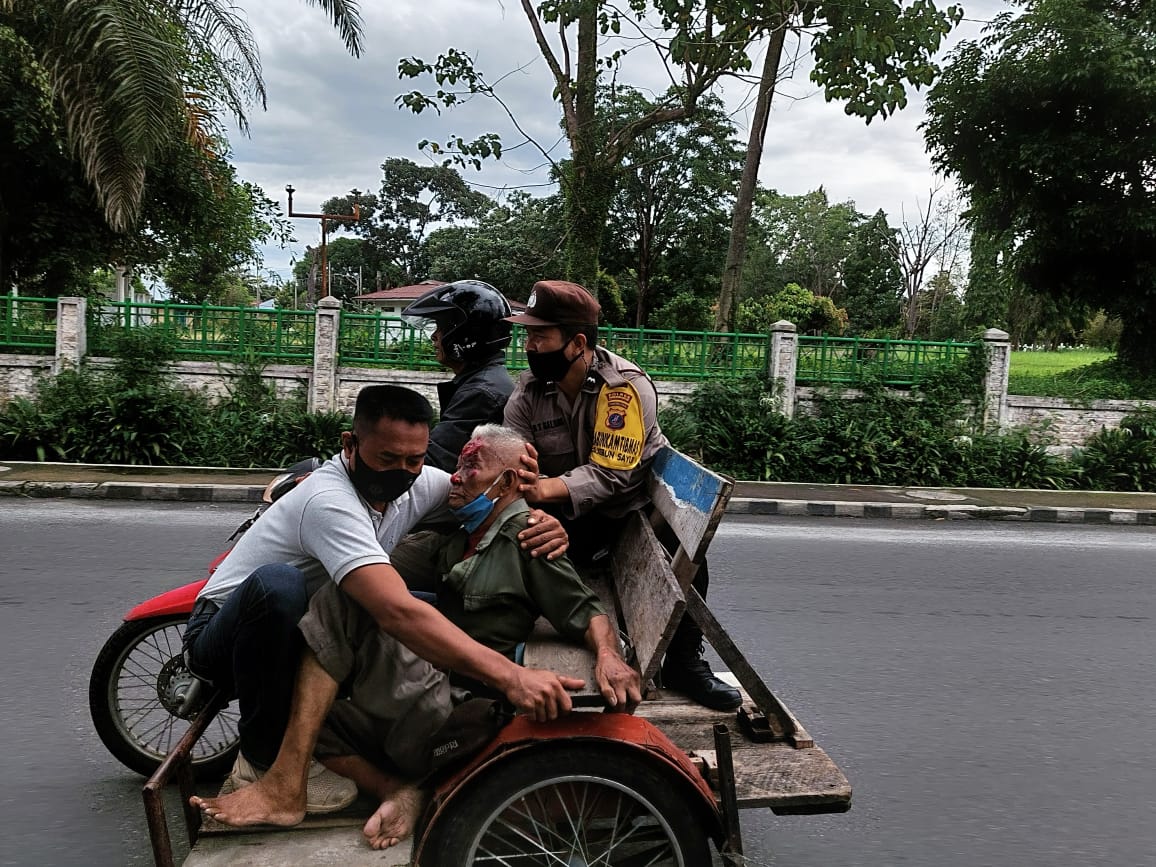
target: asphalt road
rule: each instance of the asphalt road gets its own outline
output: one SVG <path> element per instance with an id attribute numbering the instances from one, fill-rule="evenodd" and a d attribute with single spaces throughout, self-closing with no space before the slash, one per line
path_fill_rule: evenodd
<path id="1" fill-rule="evenodd" d="M 782 867 L 888 867 L 901 864 L 1030 867 L 1156 864 L 1156 825 L 1152 824 L 1156 725 L 1156 580 L 1151 576 L 1156 537 L 1150 529 L 995 524 L 727 518 L 712 548 L 712 606 L 768 681 L 849 776 L 855 788 L 854 807 L 842 816 L 780 818 L 759 811 L 742 814 L 749 863 Z M 92 731 L 87 709 L 87 673 L 100 646 L 130 605 L 196 576 L 248 511 L 245 507 L 158 505 L 0 500 L 0 733 L 0 865 L 144 865 L 150 863 L 137 779 L 108 756 Z"/>

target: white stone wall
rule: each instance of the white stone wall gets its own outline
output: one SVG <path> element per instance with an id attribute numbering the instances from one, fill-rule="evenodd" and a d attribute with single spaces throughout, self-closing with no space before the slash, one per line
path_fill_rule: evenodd
<path id="1" fill-rule="evenodd" d="M 1156 402 L 1145 401 L 1104 400 L 1079 402 L 1063 399 L 1009 395 L 1006 400 L 1009 428 L 1028 427 L 1039 441 L 1066 451 L 1081 444 L 1103 428 L 1115 429 L 1124 417 L 1139 408 L 1156 406 Z"/>
<path id="2" fill-rule="evenodd" d="M 215 362 L 180 360 L 169 365 L 168 371 L 181 387 L 205 393 L 215 401 L 228 396 L 233 382 L 241 373 L 240 368 L 225 361 Z M 301 390 L 307 388 L 309 382 L 310 368 L 303 365 L 291 365 L 275 364 L 263 368 L 263 378 L 273 383 L 278 397 L 283 399 L 298 396 Z M 109 358 L 89 357 L 85 364 L 98 371 L 107 370 L 113 366 L 114 360 Z"/>
<path id="3" fill-rule="evenodd" d="M 18 397 L 31 397 L 35 394 L 36 382 L 42 376 L 52 374 L 54 360 L 53 356 L 44 355 L 2 354 L 0 358 L 0 406 Z"/>

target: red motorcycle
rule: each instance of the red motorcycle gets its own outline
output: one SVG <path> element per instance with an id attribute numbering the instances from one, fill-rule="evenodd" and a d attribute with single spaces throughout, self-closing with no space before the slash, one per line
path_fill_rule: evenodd
<path id="1" fill-rule="evenodd" d="M 228 553 L 226 549 L 211 562 L 204 578 L 168 591 L 133 607 L 124 617 L 124 623 L 107 639 L 93 666 L 89 686 L 90 711 L 98 736 L 113 755 L 129 769 L 150 777 L 204 707 L 209 691 L 186 667 L 182 650 L 184 629 L 199 591 Z M 191 763 L 198 779 L 221 778 L 231 770 L 239 744 L 237 709 L 230 705 L 216 716 L 195 748 Z M 270 504 L 289 491 L 322 463 L 315 457 L 294 465 L 268 483 L 262 497 L 263 505 L 230 536 L 230 544 L 243 534 Z"/>

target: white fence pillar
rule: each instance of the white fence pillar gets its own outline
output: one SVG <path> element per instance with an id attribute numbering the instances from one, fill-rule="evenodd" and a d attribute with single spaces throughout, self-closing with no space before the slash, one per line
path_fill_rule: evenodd
<path id="1" fill-rule="evenodd" d="M 778 397 L 780 413 L 791 418 L 795 410 L 797 354 L 797 328 L 794 324 L 785 320 L 779 320 L 771 326 L 771 343 L 769 353 L 767 375 Z"/>
<path id="2" fill-rule="evenodd" d="M 1007 404 L 1007 396 L 1011 346 L 1009 334 L 1003 330 L 992 328 L 984 332 L 983 339 L 987 353 L 987 367 L 984 384 L 984 428 L 1002 430 L 1006 425 L 1008 415 Z"/>
<path id="3" fill-rule="evenodd" d="M 331 295 L 318 300 L 315 311 L 315 336 L 312 377 L 310 386 L 308 408 L 310 412 L 333 412 L 337 410 L 337 379 L 338 347 L 341 301 Z"/>
<path id="4" fill-rule="evenodd" d="M 79 297 L 59 297 L 57 301 L 56 342 L 53 370 L 54 375 L 69 367 L 78 369 L 87 352 L 86 339 L 86 299 Z"/>

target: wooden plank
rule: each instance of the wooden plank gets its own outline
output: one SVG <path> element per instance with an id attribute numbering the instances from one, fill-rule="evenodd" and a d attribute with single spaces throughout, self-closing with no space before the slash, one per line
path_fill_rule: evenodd
<path id="1" fill-rule="evenodd" d="M 612 559 L 616 588 L 621 607 L 621 614 L 634 649 L 642 683 L 646 684 L 656 676 L 664 654 L 676 630 L 686 606 L 685 598 L 671 570 L 667 555 L 650 526 L 639 511 L 627 517 L 629 523 L 620 537 Z"/>
<path id="2" fill-rule="evenodd" d="M 766 715 L 772 737 L 790 739 L 796 748 L 806 748 L 812 746 L 814 741 L 785 705 L 773 694 L 739 650 L 729 635 L 710 611 L 694 588 L 690 588 L 686 594 L 687 610 L 702 629 L 706 639 L 718 653 L 758 708 Z"/>
<path id="3" fill-rule="evenodd" d="M 652 471 L 648 484 L 648 491 L 655 508 L 671 527 L 691 562 L 701 564 L 734 488 L 734 481 L 715 473 L 668 446 L 657 454 L 651 467 Z"/>
<path id="4" fill-rule="evenodd" d="M 528 667 L 546 669 L 585 680 L 587 685 L 581 690 L 571 692 L 572 701 L 577 707 L 601 706 L 605 703 L 597 687 L 594 676 L 595 656 L 586 646 L 569 641 L 557 633 L 548 621 L 540 617 L 526 643 L 523 664 Z M 615 629 L 619 621 L 614 595 L 605 579 L 584 575 L 583 580 L 599 597 Z"/>
<path id="5" fill-rule="evenodd" d="M 787 813 L 815 813 L 840 812 L 850 807 L 852 790 L 850 784 L 834 762 L 820 747 L 798 748 L 784 742 L 754 743 L 732 729 L 732 752 L 737 803 L 741 809 L 766 808 Z M 717 774 L 713 726 L 718 720 L 733 723 L 735 714 L 711 711 L 663 690 L 658 700 L 643 702 L 637 713 L 656 725 L 681 749 L 702 759 L 710 774 Z"/>

